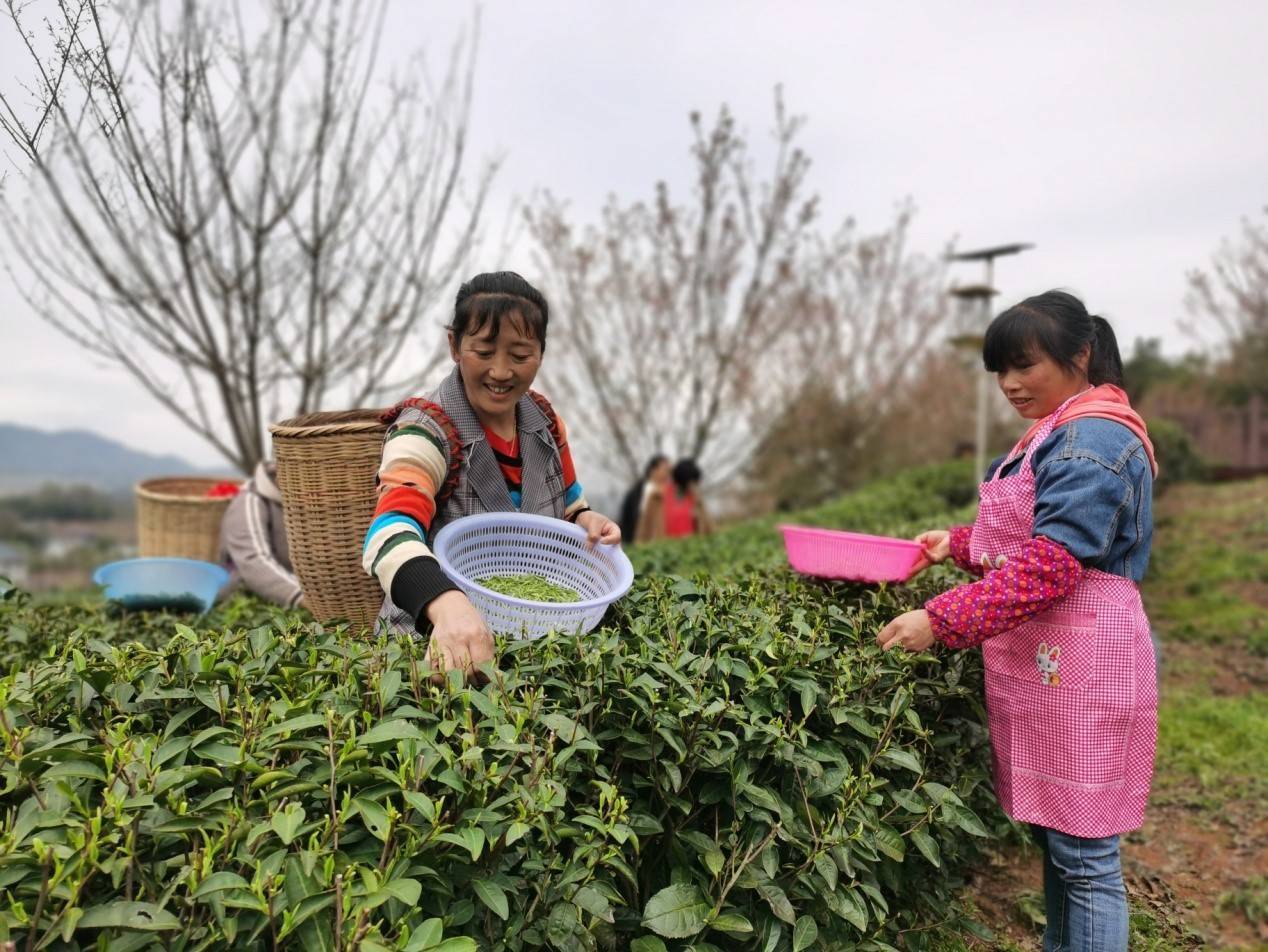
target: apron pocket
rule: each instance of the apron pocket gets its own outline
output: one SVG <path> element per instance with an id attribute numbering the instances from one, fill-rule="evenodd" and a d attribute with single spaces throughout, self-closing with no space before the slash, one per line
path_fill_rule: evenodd
<path id="1" fill-rule="evenodd" d="M 1045 778 L 1077 786 L 1092 787 L 1120 784 L 1125 776 L 1126 743 L 1130 728 L 1130 712 L 1103 707 L 1094 700 L 1089 705 L 1053 704 L 1050 699 L 1040 696 L 1035 705 L 1016 711 L 1011 723 L 1011 765 L 1015 770 L 1041 779 Z M 1026 781 L 1014 773 L 1016 785 L 1025 786 Z"/>
<path id="2" fill-rule="evenodd" d="M 1051 610 L 1012 631 L 987 640 L 983 646 L 984 664 L 989 672 L 1007 679 L 1041 687 L 1054 692 L 1067 692 L 1085 687 L 1094 677 L 1098 660 L 1098 638 L 1095 615 Z"/>
<path id="3" fill-rule="evenodd" d="M 1112 641 L 1096 628 L 1096 615 L 1052 610 L 1012 632 L 985 642 L 984 655 L 992 700 L 1008 711 L 1009 759 L 1011 768 L 1032 776 L 1080 786 L 1115 785 L 1123 780 L 1126 748 L 1134 712 L 1132 696 L 1116 690 L 1112 679 L 1104 678 L 1107 651 L 1113 651 Z M 1120 676 L 1131 680 L 1133 667 L 1128 661 Z M 1018 776 L 1016 783 L 1024 786 L 1026 781 Z"/>

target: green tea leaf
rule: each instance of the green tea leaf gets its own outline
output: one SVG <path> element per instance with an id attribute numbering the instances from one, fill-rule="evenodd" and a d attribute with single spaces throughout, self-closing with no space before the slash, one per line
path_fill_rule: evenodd
<path id="1" fill-rule="evenodd" d="M 79 922 L 79 928 L 120 928 L 143 931 L 161 931 L 181 929 L 181 922 L 176 917 L 159 906 L 151 903 L 119 901 L 87 908 Z"/>
<path id="2" fill-rule="evenodd" d="M 543 715 L 540 719 L 543 724 L 558 735 L 558 737 L 566 743 L 572 744 L 579 740 L 591 740 L 590 736 L 586 730 L 571 718 L 564 714 L 557 712 L 553 712 Z"/>
<path id="3" fill-rule="evenodd" d="M 367 828 L 371 834 L 381 841 L 386 841 L 390 827 L 387 811 L 380 804 L 360 796 L 352 800 L 358 809 Z"/>
<path id="4" fill-rule="evenodd" d="M 509 918 L 509 905 L 505 891 L 497 884 L 490 880 L 484 879 L 475 879 L 472 883 L 475 892 L 482 902 L 495 914 L 504 921 Z"/>
<path id="5" fill-rule="evenodd" d="M 662 937 L 669 938 L 685 938 L 695 935 L 704 927 L 710 908 L 696 886 L 679 884 L 664 888 L 651 897 L 645 907 L 643 915 L 643 925 Z"/>
<path id="6" fill-rule="evenodd" d="M 702 857 L 705 865 L 714 877 L 718 876 L 724 867 L 725 863 L 725 858 L 721 851 L 715 848 L 712 848 L 705 851 Z"/>
<path id="7" fill-rule="evenodd" d="M 911 771 L 920 775 L 923 771 L 919 758 L 913 752 L 900 748 L 891 747 L 882 752 L 879 758 Z"/>
<path id="8" fill-rule="evenodd" d="M 801 952 L 814 944 L 818 937 L 818 928 L 813 918 L 807 915 L 803 915 L 797 919 L 793 932 L 793 952 Z"/>
<path id="9" fill-rule="evenodd" d="M 416 906 L 421 895 L 422 888 L 421 883 L 413 879 L 394 879 L 384 884 L 382 888 L 407 906 Z"/>
<path id="10" fill-rule="evenodd" d="M 924 828 L 915 828 L 908 834 L 921 853 L 935 868 L 940 867 L 940 850 L 936 841 Z"/>
<path id="11" fill-rule="evenodd" d="M 872 841 L 879 850 L 896 861 L 902 861 L 905 854 L 905 843 L 901 835 L 894 829 L 882 824 L 872 833 Z"/>
<path id="12" fill-rule="evenodd" d="M 583 886 L 572 895 L 572 902 L 582 909 L 601 920 L 610 923 L 614 922 L 614 914 L 609 900 L 591 886 Z"/>
<path id="13" fill-rule="evenodd" d="M 204 897 L 227 889 L 249 889 L 250 885 L 243 877 L 230 871 L 221 871 L 212 874 L 202 881 L 196 891 L 192 894 L 195 899 Z"/>
<path id="14" fill-rule="evenodd" d="M 295 717 L 269 727 L 260 735 L 261 740 L 266 740 L 284 733 L 299 734 L 320 727 L 326 727 L 326 718 L 324 714 L 310 713 Z"/>
<path id="15" fill-rule="evenodd" d="M 282 810 L 274 813 L 270 821 L 271 827 L 285 845 L 289 846 L 294 839 L 305 820 L 305 813 L 302 806 L 298 803 L 290 803 Z"/>
<path id="16" fill-rule="evenodd" d="M 417 726 L 407 720 L 393 719 L 380 722 L 356 740 L 359 746 L 368 746 L 405 740 L 422 740 L 424 736 Z"/>
<path id="17" fill-rule="evenodd" d="M 510 824 L 506 832 L 504 842 L 507 847 L 512 845 L 524 836 L 531 832 L 532 828 L 528 824 L 521 821 L 515 821 Z"/>
<path id="18" fill-rule="evenodd" d="M 814 862 L 815 868 L 824 879 L 830 891 L 835 890 L 838 882 L 838 869 L 835 862 L 829 855 L 821 853 L 815 857 Z"/>
<path id="19" fill-rule="evenodd" d="M 734 934 L 748 934 L 754 932 L 752 924 L 745 916 L 734 912 L 729 912 L 718 915 L 710 924 L 710 928 L 719 931 Z"/>
<path id="20" fill-rule="evenodd" d="M 950 809 L 955 822 L 959 827 L 972 835 L 985 838 L 990 835 L 976 814 L 965 806 L 951 803 Z"/>

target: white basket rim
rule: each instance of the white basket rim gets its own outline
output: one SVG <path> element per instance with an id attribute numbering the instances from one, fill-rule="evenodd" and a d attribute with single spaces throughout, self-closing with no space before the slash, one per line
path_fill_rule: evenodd
<path id="1" fill-rule="evenodd" d="M 442 527 L 434 539 L 432 550 L 443 571 L 453 580 L 462 586 L 471 588 L 489 597 L 517 607 L 550 608 L 574 612 L 610 605 L 624 596 L 632 586 L 634 577 L 633 567 L 620 545 L 601 544 L 612 553 L 618 574 L 616 585 L 609 594 L 588 600 L 572 602 L 543 602 L 519 598 L 494 591 L 469 578 L 452 566 L 444 553 L 448 539 L 459 532 L 484 528 L 518 524 L 537 527 L 570 535 L 584 543 L 587 537 L 585 530 L 568 521 L 527 513 L 496 512 L 476 514 L 460 517 Z"/>

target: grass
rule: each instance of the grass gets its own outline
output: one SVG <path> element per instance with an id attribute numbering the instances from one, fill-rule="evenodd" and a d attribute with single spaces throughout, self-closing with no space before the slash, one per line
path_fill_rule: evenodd
<path id="1" fill-rule="evenodd" d="M 1221 915 L 1229 913 L 1242 914 L 1252 925 L 1259 926 L 1268 925 L 1268 877 L 1260 876 L 1250 880 L 1241 887 L 1224 894 L 1219 902 L 1218 910 Z"/>
<path id="2" fill-rule="evenodd" d="M 1166 913 L 1157 914 L 1141 905 L 1132 904 L 1129 921 L 1129 949 L 1133 952 L 1190 952 L 1200 944 L 1201 940 Z M 962 934 L 939 936 L 931 945 L 931 952 L 981 952 L 984 948 L 994 952 L 1028 952 L 1026 946 L 1003 934 L 996 934 L 992 939 L 983 939 Z M 1017 922 L 1027 924 L 1037 944 L 1043 932 L 1043 900 L 1041 895 L 1031 892 L 1023 892 L 1018 896 Z M 1235 900 L 1229 900 L 1232 909 Z"/>
<path id="3" fill-rule="evenodd" d="M 1242 644 L 1253 654 L 1268 657 L 1268 541 L 1268 479 L 1214 486 L 1180 486 L 1166 502 L 1163 515 L 1156 522 L 1156 542 L 1148 580 L 1150 618 L 1169 640 L 1207 644 Z"/>
<path id="4" fill-rule="evenodd" d="M 1259 798 L 1268 793 L 1268 693 L 1255 693 L 1238 696 L 1215 697 L 1184 689 L 1165 695 L 1160 723 L 1156 789 L 1163 795 L 1196 788 L 1203 805 L 1214 807 L 1231 799 Z"/>

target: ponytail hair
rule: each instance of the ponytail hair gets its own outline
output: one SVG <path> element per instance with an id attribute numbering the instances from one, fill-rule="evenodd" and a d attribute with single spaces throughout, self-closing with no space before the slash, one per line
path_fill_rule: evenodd
<path id="1" fill-rule="evenodd" d="M 1078 356 L 1086 347 L 1088 351 L 1087 376 L 1091 385 L 1112 384 L 1121 387 L 1123 380 L 1122 362 L 1114 330 L 1104 318 L 1090 314 L 1081 300 L 1066 291 L 1052 290 L 1028 298 L 1000 313 L 988 326 L 983 345 L 984 366 L 989 372 L 1000 373 L 1012 367 L 1027 366 L 1039 355 L 1045 355 L 1067 370 L 1078 372 Z"/>
<path id="2" fill-rule="evenodd" d="M 1105 318 L 1093 315 L 1091 319 L 1094 326 L 1094 339 L 1088 369 L 1089 382 L 1096 386 L 1106 383 L 1121 387 L 1123 383 L 1123 365 L 1115 334 L 1110 324 Z"/>

